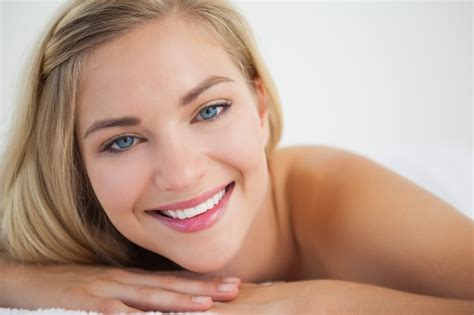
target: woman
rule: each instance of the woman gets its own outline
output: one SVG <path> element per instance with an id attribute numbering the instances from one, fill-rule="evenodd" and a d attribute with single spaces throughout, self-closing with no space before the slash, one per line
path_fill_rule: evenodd
<path id="1" fill-rule="evenodd" d="M 26 308 L 59 307 L 107 312 L 172 311 L 200 311 L 256 313 L 355 312 L 471 313 L 473 309 L 468 240 L 473 223 L 445 203 L 407 181 L 358 155 L 326 147 L 277 148 L 281 130 L 281 116 L 277 94 L 260 58 L 250 32 L 242 17 L 227 3 L 220 1 L 135 1 L 76 1 L 65 7 L 42 41 L 32 67 L 31 81 L 4 159 L 1 196 L 3 253 L 1 305 Z M 267 286 L 255 284 L 266 281 L 278 282 Z"/>

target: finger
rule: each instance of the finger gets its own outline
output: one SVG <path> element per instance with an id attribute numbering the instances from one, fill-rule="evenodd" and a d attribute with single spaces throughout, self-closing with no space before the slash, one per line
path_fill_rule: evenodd
<path id="1" fill-rule="evenodd" d="M 212 298 L 207 296 L 196 296 L 169 291 L 160 288 L 147 286 L 138 286 L 117 282 L 115 283 L 108 283 L 103 287 L 103 291 L 95 294 L 103 294 L 108 296 L 112 296 L 117 299 L 132 307 L 143 310 L 168 312 L 191 311 L 204 311 L 212 307 L 213 303 Z"/>
<path id="2" fill-rule="evenodd" d="M 237 297 L 239 291 L 240 279 L 236 278 L 228 279 L 226 280 L 218 277 L 214 280 L 207 280 L 209 281 L 190 279 L 181 277 L 174 274 L 166 274 L 140 273 L 129 273 L 119 278 L 115 278 L 115 280 L 123 284 L 139 286 L 153 287 L 162 289 L 168 291 L 190 295 L 210 296 L 215 301 L 229 301 Z"/>
<path id="3" fill-rule="evenodd" d="M 139 274 L 147 274 L 179 276 L 185 278 L 206 281 L 219 281 L 225 278 L 227 279 L 230 278 L 234 279 L 232 283 L 242 283 L 238 277 L 225 277 L 213 275 L 196 273 L 197 272 L 192 272 L 185 269 L 176 271 L 150 271 L 134 268 L 128 268 L 125 270 L 129 270 Z"/>
<path id="4" fill-rule="evenodd" d="M 162 274 L 171 275 L 175 275 L 191 279 L 207 281 L 218 281 L 224 277 L 222 277 L 214 275 L 202 274 L 193 272 L 186 270 L 180 270 L 178 271 L 165 272 Z"/>

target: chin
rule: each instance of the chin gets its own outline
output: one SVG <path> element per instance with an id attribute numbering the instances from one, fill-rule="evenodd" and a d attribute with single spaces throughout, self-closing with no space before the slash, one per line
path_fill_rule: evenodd
<path id="1" fill-rule="evenodd" d="M 205 262 L 201 264 L 195 264 L 197 263 L 186 265 L 187 264 L 180 265 L 184 268 L 189 271 L 202 274 L 215 273 L 217 273 L 225 268 L 226 264 L 222 264 L 208 263 Z"/>
<path id="2" fill-rule="evenodd" d="M 213 253 L 209 252 L 196 253 L 193 258 L 188 255 L 184 255 L 174 261 L 184 268 L 190 271 L 198 273 L 217 273 L 225 269 L 233 261 L 236 254 L 237 254 L 237 250 L 231 250 L 228 248 L 225 250 L 219 250 Z"/>

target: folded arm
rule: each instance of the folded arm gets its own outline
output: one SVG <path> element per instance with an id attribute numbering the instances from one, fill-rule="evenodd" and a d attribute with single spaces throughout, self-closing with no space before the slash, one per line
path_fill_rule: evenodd
<path id="1" fill-rule="evenodd" d="M 268 286 L 242 283 L 239 296 L 231 302 L 223 303 L 216 302 L 210 310 L 219 314 L 262 313 L 305 314 L 312 313 L 335 314 L 433 314 L 471 315 L 474 311 L 474 302 L 462 300 L 433 297 L 404 292 L 372 285 L 336 280 L 309 280 L 305 281 L 278 283 Z"/>

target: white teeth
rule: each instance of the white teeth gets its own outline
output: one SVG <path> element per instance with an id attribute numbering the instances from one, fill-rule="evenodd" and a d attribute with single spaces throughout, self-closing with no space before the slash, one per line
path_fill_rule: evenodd
<path id="1" fill-rule="evenodd" d="M 178 218 L 178 216 L 177 212 L 174 212 L 170 210 L 167 211 L 167 212 L 170 216 L 174 218 Z"/>
<path id="2" fill-rule="evenodd" d="M 186 215 L 184 211 L 182 210 L 178 210 L 177 213 L 177 215 L 179 219 L 182 219 L 186 218 Z"/>
<path id="3" fill-rule="evenodd" d="M 190 218 L 203 213 L 212 208 L 221 200 L 225 193 L 225 188 L 217 193 L 212 197 L 198 205 L 197 206 L 181 210 L 161 210 L 169 216 L 173 218 L 177 218 L 181 219 Z"/>
<path id="4" fill-rule="evenodd" d="M 217 204 L 220 198 L 219 196 L 221 195 L 219 194 L 220 195 L 215 195 L 212 199 L 211 203 L 212 203 L 213 206 Z"/>
<path id="5" fill-rule="evenodd" d="M 209 199 L 205 202 L 206 208 L 207 209 L 209 209 L 213 207 L 214 206 L 214 202 L 213 200 L 215 199 L 211 198 Z"/>
<path id="6" fill-rule="evenodd" d="M 194 212 L 197 213 L 201 213 L 207 210 L 208 209 L 209 209 L 207 205 L 207 201 L 205 202 L 204 202 L 194 208 Z"/>

